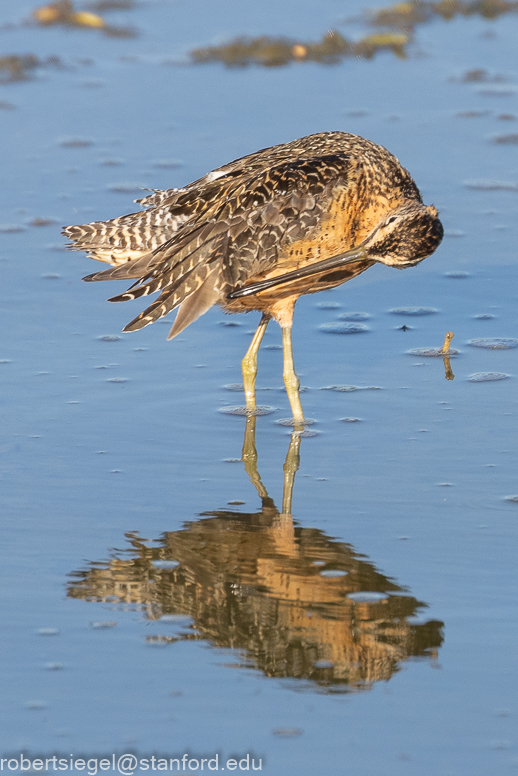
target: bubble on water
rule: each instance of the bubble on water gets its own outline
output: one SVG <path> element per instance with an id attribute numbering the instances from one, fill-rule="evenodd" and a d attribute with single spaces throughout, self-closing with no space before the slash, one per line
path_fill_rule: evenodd
<path id="1" fill-rule="evenodd" d="M 512 133 L 510 134 L 500 134 L 493 136 L 492 141 L 493 143 L 503 145 L 514 145 L 518 144 L 518 133 Z"/>
<path id="2" fill-rule="evenodd" d="M 118 625 L 117 621 L 94 621 L 89 623 L 90 628 L 95 629 L 103 630 L 104 629 L 109 629 Z"/>
<path id="3" fill-rule="evenodd" d="M 518 182 L 502 181 L 490 179 L 475 179 L 473 180 L 467 180 L 463 183 L 467 188 L 482 191 L 513 191 L 518 192 Z"/>
<path id="4" fill-rule="evenodd" d="M 176 568 L 180 565 L 179 561 L 173 560 L 153 560 L 152 565 L 156 568 L 162 570 L 171 570 Z"/>
<path id="5" fill-rule="evenodd" d="M 117 335 L 102 335 L 98 337 L 98 340 L 105 342 L 113 342 L 118 341 L 122 339 L 121 336 Z"/>
<path id="6" fill-rule="evenodd" d="M 46 708 L 48 704 L 44 701 L 37 700 L 34 700 L 26 702 L 25 707 L 30 710 L 42 710 Z"/>
<path id="7" fill-rule="evenodd" d="M 518 505 L 518 495 L 511 495 L 513 496 L 508 496 L 503 500 L 505 500 L 512 503 L 517 503 Z"/>
<path id="8" fill-rule="evenodd" d="M 328 310 L 339 309 L 341 306 L 341 304 L 337 302 L 333 302 L 330 301 L 326 302 L 320 302 L 316 304 L 316 308 L 317 307 L 324 310 Z"/>
<path id="9" fill-rule="evenodd" d="M 357 603 L 374 603 L 379 602 L 388 598 L 388 593 L 360 591 L 361 592 L 351 593 L 347 595 L 347 598 Z"/>
<path id="10" fill-rule="evenodd" d="M 231 463 L 240 463 L 242 459 L 238 458 L 227 458 L 222 460 L 224 461 L 222 462 Z"/>
<path id="11" fill-rule="evenodd" d="M 365 312 L 346 312 L 339 315 L 339 320 L 350 321 L 360 321 L 365 320 L 370 318 L 369 314 Z"/>
<path id="12" fill-rule="evenodd" d="M 154 168 L 161 169 L 176 169 L 180 168 L 184 166 L 184 162 L 178 159 L 159 159 L 151 163 Z"/>
<path id="13" fill-rule="evenodd" d="M 234 320 L 223 320 L 218 322 L 219 325 L 227 327 L 239 327 L 243 325 L 242 323 Z"/>
<path id="14" fill-rule="evenodd" d="M 483 96 L 496 97 L 503 97 L 514 96 L 516 93 L 516 88 L 509 86 L 489 85 L 476 89 L 477 93 Z"/>
<path id="15" fill-rule="evenodd" d="M 508 378 L 510 376 L 504 373 L 488 372 L 480 372 L 472 375 L 467 379 L 471 382 L 485 382 L 500 381 Z"/>
<path id="16" fill-rule="evenodd" d="M 450 271 L 450 272 L 443 273 L 445 277 L 453 279 L 465 279 L 471 277 L 471 275 L 469 272 L 461 271 Z"/>
<path id="17" fill-rule="evenodd" d="M 144 190 L 145 190 L 145 186 L 141 184 L 130 182 L 122 182 L 109 185 L 108 188 L 111 192 L 118 193 L 128 194 L 135 193 L 139 193 Z"/>
<path id="18" fill-rule="evenodd" d="M 295 422 L 293 418 L 287 418 L 283 419 L 279 419 L 275 421 L 276 424 L 282 426 L 286 427 L 290 427 L 296 425 L 301 425 L 301 422 Z M 315 419 L 305 418 L 302 423 L 305 426 L 313 425 L 315 423 Z"/>
<path id="19" fill-rule="evenodd" d="M 242 383 L 235 383 L 231 384 L 226 384 L 223 389 L 233 392 L 239 392 L 243 391 L 244 387 Z"/>
<path id="20" fill-rule="evenodd" d="M 480 348 L 493 349 L 510 349 L 518 347 L 518 339 L 514 338 L 497 338 L 476 338 L 468 341 L 469 345 Z"/>
<path id="21" fill-rule="evenodd" d="M 0 233 L 8 234 L 9 233 L 17 233 L 25 231 L 25 226 L 18 224 L 0 224 Z"/>
<path id="22" fill-rule="evenodd" d="M 340 334 L 351 334 L 362 333 L 370 331 L 369 327 L 360 323 L 347 322 L 334 322 L 320 325 L 319 329 L 325 333 Z"/>
<path id="23" fill-rule="evenodd" d="M 311 563 L 315 566 L 321 566 L 326 565 L 326 561 L 322 560 L 315 560 Z"/>
<path id="24" fill-rule="evenodd" d="M 111 378 L 107 380 L 107 382 L 114 383 L 125 383 L 129 379 L 121 377 L 117 377 L 115 378 Z"/>
<path id="25" fill-rule="evenodd" d="M 343 385 L 331 385 L 320 388 L 320 390 L 326 390 L 338 392 L 351 392 L 363 390 L 381 390 L 381 388 L 377 386 L 365 386 Z"/>
<path id="26" fill-rule="evenodd" d="M 273 735 L 284 737 L 290 737 L 299 736 L 303 734 L 303 730 L 301 728 L 289 727 L 279 727 L 281 728 L 276 728 L 272 730 Z"/>
<path id="27" fill-rule="evenodd" d="M 321 576 L 329 578 L 341 578 L 347 576 L 348 572 L 343 570 L 333 569 L 323 570 L 320 573 Z"/>
<path id="28" fill-rule="evenodd" d="M 60 662 L 49 662 L 44 665 L 45 670 L 53 671 L 57 671 L 65 669 L 64 668 L 64 664 Z"/>
<path id="29" fill-rule="evenodd" d="M 318 669 L 333 668 L 335 664 L 331 661 L 327 660 L 318 660 L 313 663 L 313 667 Z"/>
<path id="30" fill-rule="evenodd" d="M 262 347 L 262 350 L 282 350 L 282 345 L 276 344 L 269 344 Z"/>
<path id="31" fill-rule="evenodd" d="M 341 422 L 350 423 L 362 422 L 361 421 L 361 419 L 356 417 L 343 417 L 345 418 L 341 418 Z"/>
<path id="32" fill-rule="evenodd" d="M 457 112 L 456 116 L 462 118 L 475 118 L 485 116 L 489 114 L 489 110 L 469 110 L 465 111 Z"/>
<path id="33" fill-rule="evenodd" d="M 465 236 L 465 232 L 461 230 L 457 229 L 447 229 L 444 233 L 445 238 L 446 237 L 457 238 L 463 237 Z"/>
<path id="34" fill-rule="evenodd" d="M 391 314 L 409 316 L 415 316 L 413 317 L 424 316 L 434 314 L 438 312 L 437 308 L 429 307 L 401 307 L 397 308 L 393 308 L 389 311 Z"/>
<path id="35" fill-rule="evenodd" d="M 415 348 L 407 351 L 408 354 L 413 356 L 430 357 L 441 357 L 455 355 L 459 353 L 459 351 L 455 349 L 450 349 L 447 353 L 443 353 L 442 348 Z"/>
<path id="36" fill-rule="evenodd" d="M 93 145 L 93 140 L 89 138 L 81 137 L 63 137 L 58 141 L 60 146 L 67 148 L 85 148 Z"/>
<path id="37" fill-rule="evenodd" d="M 492 314 L 477 314 L 473 316 L 474 319 L 479 320 L 490 320 L 495 319 L 496 316 Z"/>
<path id="38" fill-rule="evenodd" d="M 244 416 L 260 416 L 272 414 L 277 408 L 262 405 L 264 406 L 258 406 L 254 409 L 250 409 L 245 406 L 227 406 L 219 408 L 219 412 L 229 415 Z"/>
<path id="39" fill-rule="evenodd" d="M 51 627 L 46 627 L 42 628 L 40 628 L 35 632 L 39 635 L 44 636 L 52 636 L 59 635 L 60 632 L 59 629 Z"/>

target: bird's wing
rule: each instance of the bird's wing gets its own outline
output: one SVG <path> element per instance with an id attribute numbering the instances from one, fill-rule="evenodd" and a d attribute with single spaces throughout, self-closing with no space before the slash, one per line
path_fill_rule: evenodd
<path id="1" fill-rule="evenodd" d="M 215 298 L 221 298 L 256 275 L 273 268 L 291 243 L 302 238 L 316 228 L 324 216 L 335 186 L 347 184 L 348 159 L 345 155 L 330 154 L 279 162 L 262 170 L 242 175 L 235 170 L 209 182 L 196 191 L 192 190 L 179 195 L 171 209 L 172 217 L 182 212 L 187 219 L 170 240 L 155 250 L 147 268 L 133 287 L 110 301 L 125 301 L 161 291 L 160 297 L 124 329 L 137 330 L 163 316 L 198 290 L 210 276 Z M 122 266 L 118 274 L 113 270 L 97 273 L 87 279 L 103 280 L 122 276 L 124 271 Z M 133 262 L 128 262 L 126 277 L 136 277 L 131 271 Z"/>

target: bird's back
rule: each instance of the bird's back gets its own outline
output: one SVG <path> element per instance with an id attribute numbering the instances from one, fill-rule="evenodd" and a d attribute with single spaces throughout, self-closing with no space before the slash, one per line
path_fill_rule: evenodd
<path id="1" fill-rule="evenodd" d="M 223 166 L 181 189 L 154 192 L 140 201 L 145 210 L 108 221 L 64 228 L 74 250 L 86 250 L 91 257 L 115 265 L 112 269 L 89 276 L 89 280 L 134 279 L 138 282 L 128 291 L 115 297 L 112 301 L 124 301 L 160 291 L 160 297 L 125 328 L 131 330 L 147 325 L 182 303 L 176 334 L 215 303 L 225 300 L 228 293 L 254 279 L 283 272 L 353 246 L 361 241 L 383 214 L 404 200 L 422 201 L 418 190 L 410 175 L 386 149 L 360 137 L 343 132 L 329 132 L 309 136 L 289 143 L 264 149 Z"/>

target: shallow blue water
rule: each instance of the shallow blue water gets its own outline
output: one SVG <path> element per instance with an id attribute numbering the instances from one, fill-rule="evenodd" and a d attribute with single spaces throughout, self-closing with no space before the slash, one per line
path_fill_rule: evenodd
<path id="1" fill-rule="evenodd" d="M 0 247 L 3 336 L 0 351 L 2 390 L 3 635 L 1 748 L 4 753 L 99 755 L 107 753 L 256 755 L 272 775 L 325 773 L 473 776 L 511 772 L 518 762 L 515 684 L 517 507 L 516 501 L 517 349 L 483 349 L 467 344 L 472 338 L 517 337 L 516 191 L 467 187 L 466 180 L 518 182 L 516 146 L 492 143 L 494 135 L 516 132 L 517 123 L 497 116 L 518 113 L 515 67 L 516 16 L 437 22 L 418 28 L 411 58 L 403 62 L 388 54 L 329 67 L 313 64 L 238 70 L 163 64 L 201 46 L 240 34 L 284 34 L 314 39 L 362 9 L 337 4 L 146 3 L 109 19 L 141 28 L 137 39 L 110 39 L 93 30 L 42 29 L 19 24 L 32 8 L 4 1 L 1 20 L 16 24 L 0 31 L 1 54 L 59 55 L 65 67 L 41 69 L 34 80 L 1 85 L 0 98 L 16 107 L 0 111 L 3 182 Z M 258 316 L 228 318 L 215 308 L 169 344 L 162 323 L 133 334 L 119 334 L 138 307 L 104 302 L 115 290 L 79 282 L 94 266 L 81 254 L 61 252 L 60 226 L 129 213 L 139 192 L 113 192 L 112 186 L 168 188 L 193 180 L 215 166 L 261 147 L 330 128 L 354 132 L 387 146 L 412 173 L 426 200 L 438 206 L 448 235 L 435 255 L 405 273 L 378 266 L 337 290 L 299 300 L 294 331 L 295 361 L 304 387 L 303 406 L 319 434 L 301 441 L 301 460 L 293 491 L 294 526 L 280 524 L 275 509 L 260 519 L 261 501 L 240 460 L 246 419 L 218 411 L 243 400 L 224 386 L 241 382 L 240 363 Z M 257 471 L 279 511 L 290 429 L 274 422 L 289 415 L 279 349 L 264 347 L 259 357 L 259 401 L 277 410 L 256 420 Z M 369 627 L 380 636 L 381 602 L 351 610 L 346 593 L 373 585 L 372 568 L 384 593 L 392 584 L 423 606 L 388 617 L 379 652 L 370 652 Z M 474 67 L 508 76 L 509 95 L 482 93 L 496 84 L 463 83 L 459 76 Z M 348 312 L 368 312 L 367 332 L 346 336 L 320 330 Z M 451 381 L 441 359 L 409 355 L 409 349 L 441 346 L 446 330 L 455 331 Z M 350 682 L 326 681 L 345 647 L 360 650 L 350 665 Z M 345 578 L 324 577 L 308 563 L 318 550 L 331 567 L 349 570 Z M 444 624 L 435 633 L 412 652 L 411 630 L 428 622 Z M 409 305 L 436 308 L 436 314 L 415 317 L 389 312 Z M 180 560 L 180 571 L 153 571 L 152 556 Z M 507 374 L 501 381 L 470 382 L 480 372 Z M 280 332 L 272 326 L 264 345 L 280 345 Z M 91 140 L 84 148 L 62 145 L 69 137 Z M 55 219 L 53 226 L 29 226 L 35 216 Z M 354 386 L 379 390 L 321 390 L 332 386 Z M 468 111 L 484 112 L 473 119 L 456 115 Z"/>

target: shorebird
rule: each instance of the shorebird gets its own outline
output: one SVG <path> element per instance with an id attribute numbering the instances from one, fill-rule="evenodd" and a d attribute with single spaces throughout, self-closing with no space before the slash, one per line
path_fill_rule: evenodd
<path id="1" fill-rule="evenodd" d="M 424 206 L 419 190 L 409 173 L 390 152 L 366 139 L 344 132 L 324 132 L 258 151 L 220 167 L 183 188 L 156 190 L 138 202 L 145 210 L 107 221 L 64 227 L 72 250 L 86 251 L 90 257 L 115 266 L 83 278 L 87 281 L 131 279 L 136 281 L 128 290 L 109 299 L 113 302 L 128 301 L 160 291 L 160 296 L 122 330 L 135 332 L 180 307 L 167 339 L 172 339 L 216 303 L 229 313 L 257 310 L 263 315 L 242 364 L 247 413 L 257 412 L 255 394 L 258 350 L 270 319 L 276 319 L 282 330 L 284 357 L 283 375 L 295 425 L 305 424 L 299 393 L 299 382 L 293 363 L 291 333 L 295 303 L 300 296 L 332 288 L 353 278 L 377 262 L 401 269 L 416 265 L 435 251 L 444 234 L 435 206 Z"/>

